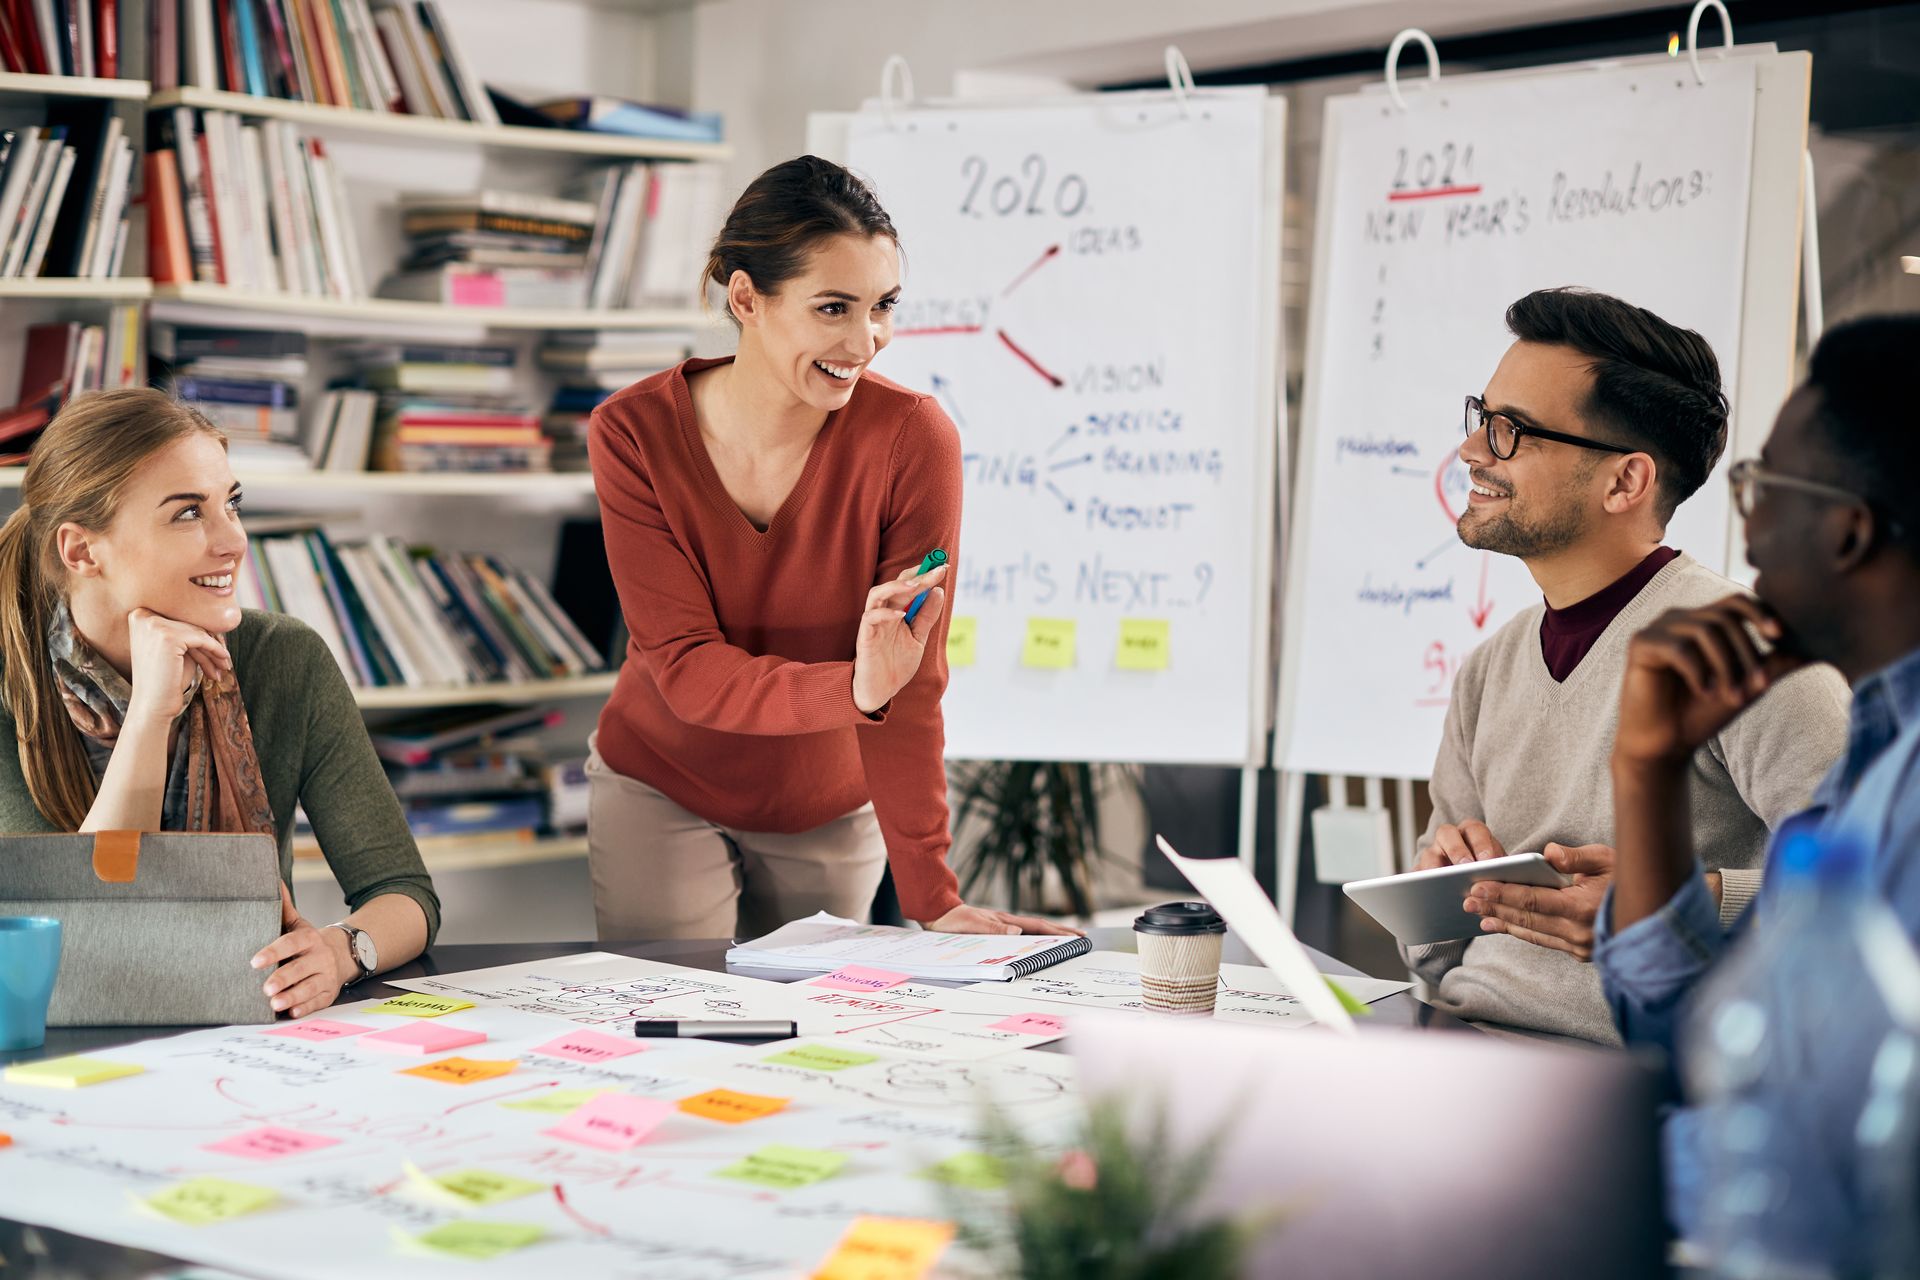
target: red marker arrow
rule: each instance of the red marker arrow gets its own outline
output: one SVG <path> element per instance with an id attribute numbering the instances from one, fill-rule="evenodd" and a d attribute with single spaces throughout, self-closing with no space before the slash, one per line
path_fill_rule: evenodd
<path id="1" fill-rule="evenodd" d="M 1061 251 L 1061 245 L 1056 243 L 1045 250 L 1040 257 L 1015 278 L 1003 291 L 1002 298 L 1006 297 Z"/>
<path id="2" fill-rule="evenodd" d="M 1490 561 L 1490 553 L 1483 552 L 1482 567 L 1479 584 L 1477 605 L 1469 609 L 1469 616 L 1476 630 L 1483 629 L 1492 611 L 1493 603 L 1487 597 L 1487 584 Z"/>

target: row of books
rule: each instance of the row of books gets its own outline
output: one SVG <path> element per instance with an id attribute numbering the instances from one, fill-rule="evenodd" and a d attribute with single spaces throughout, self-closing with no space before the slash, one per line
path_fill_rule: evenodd
<path id="1" fill-rule="evenodd" d="M 178 398 L 191 403 L 228 435 L 231 464 L 241 470 L 307 469 L 309 457 L 302 446 L 301 393 L 309 368 L 306 335 L 296 332 L 231 329 L 156 322 L 151 333 L 156 382 Z"/>
<path id="2" fill-rule="evenodd" d="M 18 392 L 14 407 L 0 411 L 0 465 L 16 465 L 25 461 L 34 439 L 71 393 L 146 385 L 146 366 L 140 339 L 141 315 L 138 304 L 120 304 L 109 308 L 105 323 L 56 322 L 30 326 L 25 335 Z"/>
<path id="3" fill-rule="evenodd" d="M 134 153 L 116 115 L 103 136 L 85 129 L 86 113 L 61 112 L 58 121 L 0 131 L 0 278 L 55 276 L 102 278 L 118 276 L 126 254 Z"/>
<path id="4" fill-rule="evenodd" d="M 690 353 L 693 335 L 684 332 L 582 331 L 550 333 L 536 356 L 541 366 L 561 377 L 542 424 L 551 446 L 550 465 L 554 471 L 585 472 L 590 469 L 586 440 L 592 412 L 612 394 L 680 362 Z"/>
<path id="5" fill-rule="evenodd" d="M 379 296 L 453 306 L 594 309 L 690 306 L 698 300 L 708 246 L 723 214 L 724 176 L 721 166 L 702 162 L 637 162 L 602 167 L 585 174 L 559 197 L 493 190 L 464 193 L 419 193 L 401 197 L 402 228 L 411 246 L 399 269 L 380 283 Z"/>
<path id="6" fill-rule="evenodd" d="M 157 283 L 199 282 L 222 284 L 250 292 L 353 301 L 365 298 L 365 271 L 343 183 L 320 139 L 304 137 L 288 122 L 271 120 L 249 125 L 230 112 L 179 107 L 149 117 L 153 135 L 145 161 L 150 273 Z"/>
<path id="7" fill-rule="evenodd" d="M 120 76 L 119 0 L 0 0 L 0 69 L 13 73 L 114 78 Z"/>
<path id="8" fill-rule="evenodd" d="M 441 5 L 434 0 L 152 0 L 152 79 L 157 90 L 191 86 L 350 108 L 499 124 L 485 87 L 459 51 Z"/>
<path id="9" fill-rule="evenodd" d="M 606 670 L 606 660 L 540 582 L 497 556 L 412 549 L 385 535 L 337 544 L 318 528 L 258 537 L 236 577 L 236 599 L 242 606 L 291 613 L 321 634 L 350 683 L 362 687 L 446 687 L 570 677 Z"/>

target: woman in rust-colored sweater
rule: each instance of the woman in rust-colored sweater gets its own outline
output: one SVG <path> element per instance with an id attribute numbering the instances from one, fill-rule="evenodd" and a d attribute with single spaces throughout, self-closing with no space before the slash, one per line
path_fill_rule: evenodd
<path id="1" fill-rule="evenodd" d="M 923 555 L 938 547 L 957 557 L 962 473 L 957 432 L 933 398 L 872 375 L 867 366 L 889 340 L 900 275 L 897 234 L 869 187 L 841 167 L 808 155 L 772 168 L 750 185 L 730 214 L 707 264 L 741 333 L 735 358 L 689 361 L 619 392 L 595 412 L 589 442 L 611 567 L 632 638 L 616 689 L 600 718 L 591 761 L 590 857 L 600 938 L 751 937 L 820 910 L 863 919 L 889 861 L 906 916 L 948 932 L 1067 932 L 1043 921 L 963 905 L 946 859 L 950 843 L 940 700 L 946 684 L 946 566 L 916 577 Z M 910 627 L 903 614 L 920 591 L 930 595 Z"/>

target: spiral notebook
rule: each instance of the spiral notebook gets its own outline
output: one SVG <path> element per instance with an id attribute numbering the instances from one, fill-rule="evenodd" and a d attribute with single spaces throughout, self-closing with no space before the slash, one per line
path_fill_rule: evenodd
<path id="1" fill-rule="evenodd" d="M 941 981 L 1003 981 L 1021 977 L 1089 951 L 1089 939 L 1078 936 L 951 934 L 859 923 L 822 913 L 791 923 L 762 938 L 733 946 L 726 956 L 729 965 L 827 974 L 847 965 L 867 966 L 913 977 Z"/>

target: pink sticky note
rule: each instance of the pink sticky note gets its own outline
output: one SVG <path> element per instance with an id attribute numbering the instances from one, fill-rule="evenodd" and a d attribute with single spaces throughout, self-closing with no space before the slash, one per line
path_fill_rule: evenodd
<path id="1" fill-rule="evenodd" d="M 643 1051 L 646 1046 L 631 1038 L 625 1040 L 593 1031 L 582 1031 L 569 1034 L 534 1048 L 531 1052 L 591 1063 L 603 1062 Z"/>
<path id="2" fill-rule="evenodd" d="M 308 1019 L 262 1029 L 263 1034 L 281 1036 L 308 1041 L 321 1042 L 359 1035 L 371 1031 L 370 1027 L 322 1019 Z"/>
<path id="3" fill-rule="evenodd" d="M 868 993 L 882 991 L 909 981 L 911 976 L 902 974 L 854 965 L 847 965 L 806 985 L 824 988 Z"/>
<path id="4" fill-rule="evenodd" d="M 340 1139 L 271 1126 L 266 1126 L 237 1134 L 220 1142 L 206 1145 L 203 1149 L 212 1152 L 258 1160 L 273 1160 L 335 1145 Z"/>
<path id="5" fill-rule="evenodd" d="M 1017 1014 L 988 1025 L 987 1030 L 1004 1031 L 1022 1034 L 1059 1036 L 1065 1034 L 1065 1019 L 1056 1016 L 1041 1014 Z"/>
<path id="6" fill-rule="evenodd" d="M 429 1022 L 418 1022 L 363 1036 L 356 1043 L 362 1047 L 388 1052 L 425 1055 L 465 1047 L 487 1041 L 485 1033 Z"/>
<path id="7" fill-rule="evenodd" d="M 675 1108 L 673 1101 L 615 1093 L 598 1095 L 573 1111 L 561 1124 L 545 1131 L 548 1135 L 606 1150 L 625 1150 L 643 1141 Z"/>

